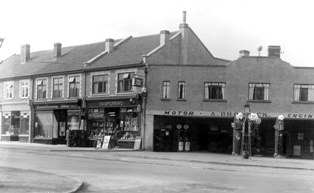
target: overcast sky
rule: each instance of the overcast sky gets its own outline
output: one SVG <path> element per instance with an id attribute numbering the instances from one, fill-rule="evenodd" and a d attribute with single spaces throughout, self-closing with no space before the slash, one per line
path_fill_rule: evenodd
<path id="1" fill-rule="evenodd" d="M 5 59 L 14 54 L 20 54 L 20 46 L 24 44 L 30 44 L 32 52 L 42 50 L 52 49 L 54 43 L 61 42 L 63 47 L 103 41 L 108 38 L 116 39 L 131 36 L 135 37 L 153 34 L 157 34 L 162 30 L 177 31 L 182 20 L 182 11 L 187 11 L 187 23 L 215 57 L 231 60 L 237 59 L 239 55 L 239 50 L 248 50 L 252 56 L 258 55 L 257 46 L 263 46 L 261 56 L 267 56 L 267 49 L 269 45 L 280 45 L 283 53 L 280 58 L 294 66 L 309 66 L 314 67 L 312 57 L 314 41 L 314 29 L 313 25 L 314 15 L 314 0 L 308 0 L 212 0 L 113 0 L 109 1 L 103 0 L 0 0 L 0 8 L 0 38 L 5 38 L 0 51 L 0 61 Z"/>

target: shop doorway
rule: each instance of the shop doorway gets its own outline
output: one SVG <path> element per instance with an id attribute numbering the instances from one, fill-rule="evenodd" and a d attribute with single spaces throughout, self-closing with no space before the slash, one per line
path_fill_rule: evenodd
<path id="1" fill-rule="evenodd" d="M 66 132 L 68 127 L 67 124 L 67 110 L 54 110 L 53 112 L 55 119 L 53 119 L 54 121 L 53 125 L 57 130 L 57 138 L 56 143 L 59 144 L 66 144 Z"/>

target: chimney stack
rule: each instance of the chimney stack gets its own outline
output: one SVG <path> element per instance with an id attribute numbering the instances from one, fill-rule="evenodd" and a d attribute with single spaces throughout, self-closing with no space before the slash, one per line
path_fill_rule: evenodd
<path id="1" fill-rule="evenodd" d="M 105 48 L 107 52 L 108 50 L 108 54 L 109 53 L 113 52 L 114 48 L 113 46 L 114 44 L 114 40 L 112 39 L 106 39 L 105 42 Z"/>
<path id="2" fill-rule="evenodd" d="M 25 64 L 30 58 L 30 45 L 26 44 L 25 45 L 21 45 L 21 64 Z"/>
<path id="3" fill-rule="evenodd" d="M 183 64 L 187 64 L 188 62 L 188 52 L 189 40 L 188 42 L 189 33 L 190 29 L 187 23 L 186 22 L 186 11 L 183 11 L 183 20 L 179 27 L 180 28 L 181 36 L 181 59 L 180 63 Z"/>
<path id="4" fill-rule="evenodd" d="M 240 57 L 240 58 L 244 57 L 248 57 L 250 54 L 251 53 L 247 50 L 241 50 L 239 51 Z"/>
<path id="5" fill-rule="evenodd" d="M 165 45 L 169 40 L 170 36 L 170 32 L 166 30 L 164 30 L 160 32 L 160 45 Z"/>
<path id="6" fill-rule="evenodd" d="M 268 57 L 275 57 L 280 58 L 281 47 L 279 46 L 269 46 L 268 49 Z"/>
<path id="7" fill-rule="evenodd" d="M 58 57 L 62 56 L 61 55 L 61 50 L 62 44 L 60 43 L 55 43 L 54 46 L 54 56 L 53 57 L 55 61 Z"/>

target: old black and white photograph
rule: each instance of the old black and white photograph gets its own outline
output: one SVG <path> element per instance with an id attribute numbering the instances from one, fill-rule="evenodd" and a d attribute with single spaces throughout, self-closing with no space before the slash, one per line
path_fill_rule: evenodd
<path id="1" fill-rule="evenodd" d="M 0 192 L 8 193 L 227 193 L 314 193 L 314 65 L 312 61 L 314 40 L 314 0 L 295 1 L 289 0 L 154 0 L 90 0 L 0 0 Z"/>

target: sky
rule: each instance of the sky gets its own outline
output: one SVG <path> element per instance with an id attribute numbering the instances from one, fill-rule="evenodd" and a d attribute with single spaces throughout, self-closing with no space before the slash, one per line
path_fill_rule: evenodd
<path id="1" fill-rule="evenodd" d="M 161 30 L 178 31 L 182 18 L 182 12 L 186 11 L 186 22 L 211 53 L 215 57 L 230 60 L 236 60 L 239 56 L 239 50 L 249 50 L 251 56 L 258 56 L 257 46 L 263 46 L 260 56 L 268 56 L 267 48 L 271 45 L 281 45 L 281 59 L 295 66 L 305 66 L 314 67 L 314 62 L 311 58 L 313 52 L 314 38 L 314 29 L 313 25 L 314 13 L 314 0 L 308 0 L 188 0 L 97 0 L 0 0 L 0 37 L 5 39 L 0 50 L 0 61 L 4 60 L 14 54 L 20 54 L 20 46 L 28 43 L 32 52 L 53 49 L 53 44 L 57 42 L 62 43 L 62 47 L 93 43 L 104 41 L 108 38 L 118 39 L 130 36 L 136 37 L 154 34 L 159 34 Z"/>

